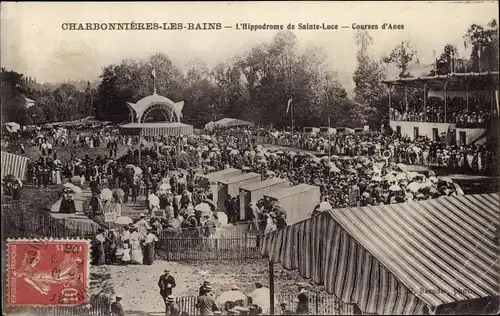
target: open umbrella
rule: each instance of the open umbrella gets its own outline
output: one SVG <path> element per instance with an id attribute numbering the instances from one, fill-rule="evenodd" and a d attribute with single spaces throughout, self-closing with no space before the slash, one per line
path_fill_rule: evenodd
<path id="1" fill-rule="evenodd" d="M 157 196 L 153 194 L 151 194 L 150 196 L 149 194 L 148 200 L 152 207 L 153 206 L 159 206 L 159 201 L 160 203 L 158 196 Z"/>
<path id="2" fill-rule="evenodd" d="M 209 204 L 205 203 L 200 203 L 194 207 L 195 211 L 201 212 L 203 214 L 210 214 L 211 212 L 211 208 Z"/>
<path id="3" fill-rule="evenodd" d="M 102 190 L 100 195 L 102 200 L 106 201 L 110 201 L 112 198 L 113 194 L 111 190 L 107 188 L 102 189 Z"/>
<path id="4" fill-rule="evenodd" d="M 333 209 L 332 205 L 328 202 L 324 201 L 319 204 L 319 208 L 318 210 L 322 212 L 324 211 L 331 210 Z"/>
<path id="5" fill-rule="evenodd" d="M 117 199 L 121 201 L 123 201 L 123 199 L 125 195 L 124 191 L 120 188 L 118 189 L 117 189 L 113 192 L 113 196 Z"/>
<path id="6" fill-rule="evenodd" d="M 381 182 L 383 180 L 382 177 L 378 176 L 374 176 L 373 178 L 372 176 L 372 181 L 379 182 Z"/>
<path id="7" fill-rule="evenodd" d="M 411 183 L 406 187 L 412 192 L 418 192 L 422 186 L 421 185 L 420 183 L 413 182 Z"/>
<path id="8" fill-rule="evenodd" d="M 218 220 L 221 224 L 222 225 L 227 225 L 228 223 L 228 219 L 227 215 L 223 212 L 217 212 L 217 216 Z"/>
<path id="9" fill-rule="evenodd" d="M 398 173 L 396 176 L 396 180 L 402 180 L 407 179 L 407 177 L 405 173 Z"/>
<path id="10" fill-rule="evenodd" d="M 70 182 L 66 182 L 68 183 L 63 184 L 63 187 L 70 188 L 71 189 L 75 186 Z"/>
<path id="11" fill-rule="evenodd" d="M 389 188 L 390 191 L 400 191 L 402 190 L 400 186 L 396 185 L 391 185 Z"/>
<path id="12" fill-rule="evenodd" d="M 219 305 L 223 305 L 227 302 L 235 302 L 239 300 L 241 300 L 246 303 L 247 298 L 245 294 L 238 290 L 232 290 L 230 291 L 226 291 L 221 293 L 216 299 L 216 303 Z"/>
<path id="13" fill-rule="evenodd" d="M 130 217 L 126 216 L 121 216 L 117 218 L 116 217 L 115 224 L 122 225 L 128 225 L 133 223 L 133 221 Z"/>
<path id="14" fill-rule="evenodd" d="M 72 189 L 74 193 L 78 193 L 78 194 L 82 193 L 82 190 L 79 186 L 73 185 L 71 189 Z"/>

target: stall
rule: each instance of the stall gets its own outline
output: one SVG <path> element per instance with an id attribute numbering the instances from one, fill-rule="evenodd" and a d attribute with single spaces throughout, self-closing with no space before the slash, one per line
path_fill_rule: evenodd
<path id="1" fill-rule="evenodd" d="M 228 177 L 225 178 L 227 179 L 219 180 L 218 194 L 217 205 L 218 209 L 227 212 L 225 203 L 230 197 L 234 197 L 239 196 L 239 191 L 240 187 L 246 185 L 254 183 L 261 181 L 261 174 L 255 173 L 246 173 L 238 176 Z"/>
<path id="2" fill-rule="evenodd" d="M 268 194 L 282 189 L 292 187 L 289 181 L 285 179 L 277 178 L 272 178 L 263 181 L 241 186 L 239 195 L 240 199 L 240 220 L 246 220 L 246 210 L 250 202 L 256 202 L 263 198 L 265 194 Z"/>
<path id="3" fill-rule="evenodd" d="M 286 221 L 288 225 L 292 225 L 300 221 L 310 218 L 316 205 L 320 204 L 320 187 L 306 184 L 299 184 L 299 185 L 265 194 L 264 196 L 277 203 L 286 213 Z"/>
<path id="4" fill-rule="evenodd" d="M 205 175 L 200 175 L 199 186 L 204 189 L 212 193 L 213 197 L 213 201 L 215 205 L 217 205 L 218 191 L 218 181 L 226 178 L 241 175 L 242 171 L 239 169 L 232 168 L 228 168 L 220 171 L 209 173 Z"/>

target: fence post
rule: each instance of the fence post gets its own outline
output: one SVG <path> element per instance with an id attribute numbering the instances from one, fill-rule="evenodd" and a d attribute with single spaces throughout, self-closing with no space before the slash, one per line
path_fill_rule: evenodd
<path id="1" fill-rule="evenodd" d="M 317 315 L 321 314 L 319 312 L 320 299 L 318 298 L 320 298 L 318 294 L 319 293 L 315 293 L 315 314 Z"/>

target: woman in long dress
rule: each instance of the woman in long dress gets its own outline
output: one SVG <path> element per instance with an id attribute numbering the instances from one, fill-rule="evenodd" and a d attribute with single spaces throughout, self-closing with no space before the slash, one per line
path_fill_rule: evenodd
<path id="1" fill-rule="evenodd" d="M 144 264 L 149 265 L 153 264 L 155 257 L 155 243 L 159 241 L 158 240 L 157 236 L 153 233 L 153 229 L 150 228 L 147 237 L 146 235 L 145 243 Z"/>
<path id="2" fill-rule="evenodd" d="M 143 262 L 143 254 L 141 244 L 140 235 L 137 231 L 137 229 L 134 229 L 134 232 L 130 234 L 131 255 L 132 263 L 138 264 L 142 264 Z"/>

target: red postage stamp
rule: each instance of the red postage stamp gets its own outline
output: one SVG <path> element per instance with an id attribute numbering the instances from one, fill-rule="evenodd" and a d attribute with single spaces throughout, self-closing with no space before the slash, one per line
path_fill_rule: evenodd
<path id="1" fill-rule="evenodd" d="M 89 243 L 85 240 L 74 239 L 48 240 L 41 240 L 16 239 L 8 241 L 8 306 L 75 306 L 87 304 L 88 300 L 87 287 L 89 264 L 90 266 Z"/>

